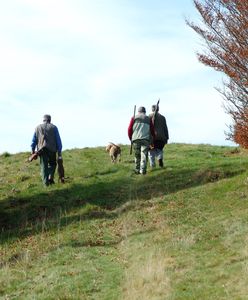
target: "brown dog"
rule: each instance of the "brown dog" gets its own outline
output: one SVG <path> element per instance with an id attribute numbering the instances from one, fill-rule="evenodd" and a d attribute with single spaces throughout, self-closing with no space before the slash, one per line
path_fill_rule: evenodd
<path id="1" fill-rule="evenodd" d="M 111 160 L 113 163 L 117 163 L 116 162 L 119 155 L 119 161 L 121 161 L 121 150 L 120 146 L 113 144 L 115 143 L 110 142 L 108 146 L 106 146 L 106 150 L 109 154 L 111 158 Z"/>

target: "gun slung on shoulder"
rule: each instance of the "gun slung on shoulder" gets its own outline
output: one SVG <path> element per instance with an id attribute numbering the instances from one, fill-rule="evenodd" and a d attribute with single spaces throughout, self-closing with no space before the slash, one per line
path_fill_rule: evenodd
<path id="1" fill-rule="evenodd" d="M 155 111 L 153 117 L 153 124 L 154 122 L 159 109 L 159 107 L 160 97 L 157 102 Z"/>
<path id="2" fill-rule="evenodd" d="M 134 105 L 134 107 L 133 120 L 135 118 L 136 110 L 136 105 Z M 133 143 L 131 139 L 130 153 L 131 156 L 132 154 L 132 147 Z"/>

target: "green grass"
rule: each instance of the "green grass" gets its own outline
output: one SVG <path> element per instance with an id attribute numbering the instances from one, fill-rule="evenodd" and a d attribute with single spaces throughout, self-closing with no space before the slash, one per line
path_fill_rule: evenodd
<path id="1" fill-rule="evenodd" d="M 238 148 L 204 145 L 170 144 L 165 149 L 165 169 L 149 169 L 146 176 L 133 175 L 133 159 L 129 154 L 128 146 L 122 146 L 122 163 L 112 164 L 103 147 L 67 150 L 63 152 L 66 182 L 46 188 L 42 186 L 39 174 L 39 162 L 26 163 L 28 153 L 21 153 L 13 155 L 3 153 L 0 158 L 0 299 L 165 299 L 248 299 L 248 287 L 246 283 L 248 272 L 248 154 Z"/>

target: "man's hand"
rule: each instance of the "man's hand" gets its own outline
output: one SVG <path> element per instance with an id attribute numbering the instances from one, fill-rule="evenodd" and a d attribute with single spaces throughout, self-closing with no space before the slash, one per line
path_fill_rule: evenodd
<path id="1" fill-rule="evenodd" d="M 36 160 L 38 158 L 38 154 L 36 152 L 32 152 L 31 156 L 28 158 L 28 161 L 31 162 L 34 160 Z"/>

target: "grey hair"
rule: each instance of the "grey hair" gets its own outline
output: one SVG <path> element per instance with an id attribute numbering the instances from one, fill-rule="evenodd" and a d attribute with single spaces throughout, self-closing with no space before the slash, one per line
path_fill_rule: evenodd
<path id="1" fill-rule="evenodd" d="M 43 117 L 43 122 L 46 122 L 50 123 L 51 121 L 51 116 L 47 114 L 46 113 Z"/>
<path id="2" fill-rule="evenodd" d="M 145 107 L 142 106 L 138 108 L 138 112 L 141 113 L 146 113 L 146 111 Z"/>

